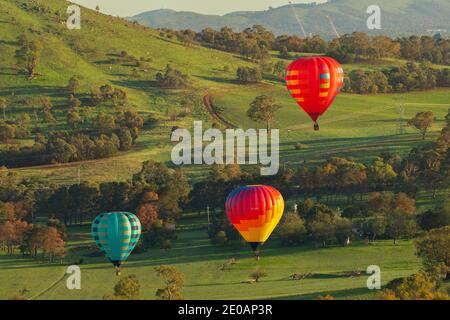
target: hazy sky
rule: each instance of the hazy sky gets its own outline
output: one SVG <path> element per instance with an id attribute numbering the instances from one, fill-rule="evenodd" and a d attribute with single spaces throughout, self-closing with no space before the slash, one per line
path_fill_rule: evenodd
<path id="1" fill-rule="evenodd" d="M 250 10 L 248 11 L 262 10 L 266 9 L 270 6 L 277 7 L 288 4 L 289 0 L 71 0 L 71 1 L 87 7 L 94 8 L 99 5 L 102 12 L 114 15 L 123 16 L 129 16 L 146 11 L 164 8 L 165 9 L 173 9 L 179 11 L 190 11 L 209 14 L 223 14 L 235 11 Z M 317 0 L 313 1 L 307 0 L 293 0 L 294 3 L 321 2 L 325 2 L 325 0 Z"/>

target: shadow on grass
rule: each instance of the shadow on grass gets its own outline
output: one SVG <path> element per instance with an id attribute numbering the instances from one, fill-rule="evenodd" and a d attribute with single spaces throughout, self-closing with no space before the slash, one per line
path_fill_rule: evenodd
<path id="1" fill-rule="evenodd" d="M 116 85 L 133 89 L 147 89 L 152 87 L 156 87 L 157 85 L 156 81 L 148 80 L 112 80 L 111 82 Z"/>
<path id="2" fill-rule="evenodd" d="M 13 92 L 17 95 L 33 95 L 44 96 L 57 97 L 66 96 L 67 94 L 64 88 L 59 87 L 55 86 L 47 86 L 31 85 L 24 86 L 6 87 L 0 89 L 0 95 L 11 94 L 9 93 Z"/>
<path id="3" fill-rule="evenodd" d="M 333 290 L 317 292 L 298 295 L 286 296 L 280 297 L 276 297 L 269 300 L 313 300 L 320 296 L 330 295 L 337 299 L 344 298 L 348 299 L 357 296 L 365 295 L 369 295 L 374 292 L 364 287 L 356 288 L 340 290 Z"/>

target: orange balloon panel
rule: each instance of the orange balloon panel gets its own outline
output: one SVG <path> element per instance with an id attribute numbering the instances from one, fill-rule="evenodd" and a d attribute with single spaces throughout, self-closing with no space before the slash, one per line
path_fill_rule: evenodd
<path id="1" fill-rule="evenodd" d="M 259 185 L 247 186 L 236 189 L 228 196 L 226 203 L 226 211 L 230 221 L 240 233 L 247 242 L 252 243 L 264 243 L 269 237 L 279 222 L 284 212 L 284 201 L 282 196 L 279 191 L 272 187 Z"/>
<path id="2" fill-rule="evenodd" d="M 301 58 L 293 62 L 288 66 L 287 73 L 285 78 L 287 87 L 292 97 L 296 100 L 298 104 L 311 118 L 315 123 L 321 115 L 323 115 L 332 103 L 342 87 L 344 74 L 340 64 L 335 60 L 329 57 L 321 56 L 314 56 Z"/>

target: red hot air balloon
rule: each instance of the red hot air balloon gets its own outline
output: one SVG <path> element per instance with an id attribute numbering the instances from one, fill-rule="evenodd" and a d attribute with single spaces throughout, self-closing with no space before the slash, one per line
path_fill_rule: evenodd
<path id="1" fill-rule="evenodd" d="M 226 212 L 230 221 L 246 241 L 251 245 L 252 249 L 256 252 L 259 246 L 263 244 L 269 237 L 279 222 L 283 214 L 284 208 L 284 201 L 282 196 L 279 191 L 272 187 L 259 185 L 239 187 L 230 193 L 226 201 Z"/>
<path id="2" fill-rule="evenodd" d="M 317 122 L 318 118 L 324 114 L 332 103 L 342 87 L 344 75 L 343 70 L 338 62 L 330 57 L 320 56 L 314 56 L 301 58 L 291 63 L 288 67 L 286 77 L 286 85 L 292 96 L 303 110 L 311 117 L 315 124 L 314 129 L 319 131 L 319 126 Z"/>

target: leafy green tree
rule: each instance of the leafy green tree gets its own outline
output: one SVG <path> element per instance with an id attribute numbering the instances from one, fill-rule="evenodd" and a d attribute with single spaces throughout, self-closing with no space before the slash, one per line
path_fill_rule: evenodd
<path id="1" fill-rule="evenodd" d="M 131 275 L 122 278 L 118 281 L 114 288 L 114 292 L 112 296 L 106 295 L 103 300 L 140 300 L 140 284 L 135 275 Z"/>
<path id="2" fill-rule="evenodd" d="M 69 80 L 67 87 L 68 92 L 73 95 L 75 95 L 80 88 L 81 86 L 80 80 L 78 76 L 72 76 Z"/>
<path id="3" fill-rule="evenodd" d="M 422 259 L 425 266 L 429 268 L 442 262 L 450 271 L 450 225 L 442 228 L 438 229 L 431 230 L 423 234 L 417 238 L 415 242 L 416 250 L 416 254 Z M 447 276 L 448 278 L 449 271 L 447 271 Z"/>
<path id="4" fill-rule="evenodd" d="M 408 125 L 415 128 L 416 129 L 421 133 L 423 141 L 424 140 L 425 140 L 426 135 L 429 130 L 433 125 L 434 124 L 435 116 L 433 112 L 429 111 L 427 112 L 421 112 L 417 113 L 415 117 L 408 121 Z"/>
<path id="5" fill-rule="evenodd" d="M 436 208 L 428 210 L 418 216 L 418 221 L 421 228 L 425 230 L 429 230 L 444 227 L 450 225 L 450 200 L 446 200 L 443 205 Z"/>
<path id="6" fill-rule="evenodd" d="M 75 111 L 69 111 L 67 114 L 67 123 L 70 128 L 74 129 L 78 127 L 82 123 L 82 119 L 79 113 Z"/>
<path id="7" fill-rule="evenodd" d="M 412 238 L 415 234 L 417 229 L 416 222 L 413 216 L 400 210 L 396 210 L 388 214 L 386 220 L 386 233 L 394 242 L 396 245 L 396 241 L 401 238 Z"/>
<path id="8" fill-rule="evenodd" d="M 190 79 L 188 75 L 182 73 L 181 71 L 174 69 L 168 64 L 166 67 L 165 72 L 164 74 L 160 72 L 159 71 L 156 75 L 156 80 L 158 85 L 162 87 L 171 88 L 185 88 L 190 86 Z"/>
<path id="9" fill-rule="evenodd" d="M 184 276 L 179 270 L 174 267 L 170 266 L 161 265 L 161 266 L 154 268 L 158 276 L 163 279 L 165 286 L 161 288 L 156 291 L 156 296 L 163 300 L 183 300 L 182 289 L 185 281 Z"/>
<path id="10" fill-rule="evenodd" d="M 169 169 L 165 164 L 152 161 L 147 161 L 143 163 L 141 171 L 133 176 L 133 183 L 136 185 L 140 185 L 146 192 L 151 191 L 157 193 L 159 197 L 157 203 L 161 219 L 167 220 L 176 218 L 181 212 L 180 205 L 187 202 L 191 188 L 185 177 L 181 171 Z"/>
<path id="11" fill-rule="evenodd" d="M 3 120 L 6 120 L 6 110 L 8 106 L 8 100 L 6 98 L 0 97 L 0 107 L 2 110 L 3 116 Z"/>
<path id="12" fill-rule="evenodd" d="M 397 279 L 390 282 L 383 291 L 380 292 L 377 297 L 382 300 L 449 300 L 450 298 L 447 292 L 441 290 L 441 284 L 439 280 L 436 276 L 425 271 L 421 270 L 418 273 L 406 278 Z"/>
<path id="13" fill-rule="evenodd" d="M 16 127 L 3 121 L 1 121 L 0 124 L 0 142 L 3 143 L 8 143 L 13 139 L 15 138 L 16 132 Z"/>
<path id="14" fill-rule="evenodd" d="M 300 244 L 305 241 L 306 235 L 307 233 L 304 221 L 300 216 L 294 213 L 289 213 L 284 216 L 282 221 L 277 229 L 278 234 L 282 244 L 287 246 Z"/>
<path id="15" fill-rule="evenodd" d="M 111 131 L 111 130 L 116 128 L 116 122 L 114 116 L 103 112 L 100 112 L 97 117 L 96 122 L 96 126 L 99 130 L 107 132 Z"/>
<path id="16" fill-rule="evenodd" d="M 256 282 L 260 282 L 261 279 L 267 277 L 268 275 L 266 271 L 261 269 L 258 269 L 256 270 L 250 274 L 250 278 Z"/>
<path id="17" fill-rule="evenodd" d="M 237 70 L 237 78 L 239 82 L 244 83 L 257 83 L 262 81 L 263 77 L 260 68 L 258 67 L 250 68 L 252 67 L 239 67 Z"/>
<path id="18" fill-rule="evenodd" d="M 250 104 L 250 108 L 247 112 L 247 116 L 254 121 L 259 122 L 265 122 L 267 130 L 270 130 L 273 122 L 275 118 L 275 114 L 282 106 L 278 105 L 273 97 L 263 95 L 258 97 Z"/>
<path id="19" fill-rule="evenodd" d="M 26 41 L 20 41 L 20 48 L 16 51 L 15 56 L 17 60 L 17 65 L 25 71 L 29 78 L 34 78 L 36 73 L 36 69 L 38 66 L 40 61 L 42 50 L 42 44 L 40 41 L 36 40 L 29 41 L 25 40 Z"/>

